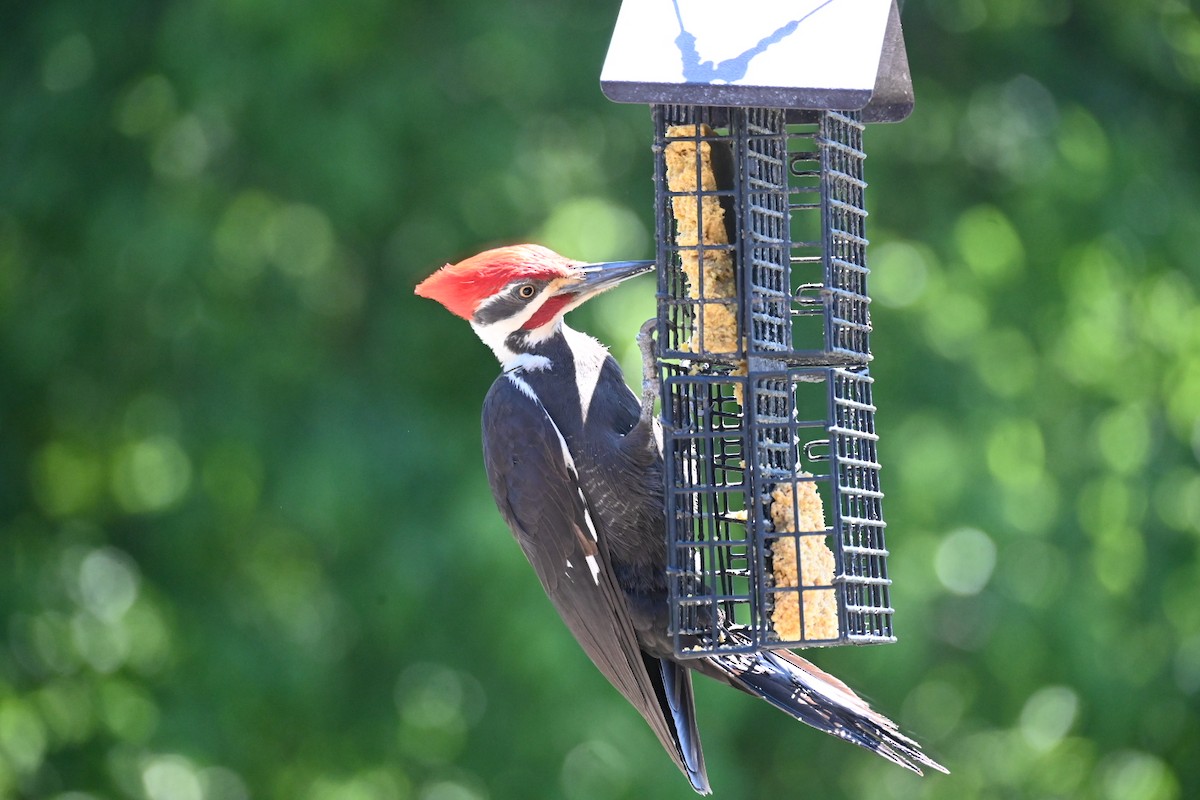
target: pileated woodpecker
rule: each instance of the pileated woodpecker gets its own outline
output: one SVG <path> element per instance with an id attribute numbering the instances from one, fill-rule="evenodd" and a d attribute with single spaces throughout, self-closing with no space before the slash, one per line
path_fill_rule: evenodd
<path id="1" fill-rule="evenodd" d="M 492 249 L 439 270 L 416 287 L 416 294 L 436 300 L 465 320 L 494 352 L 504 368 L 484 400 L 482 423 L 485 465 L 495 502 L 563 620 L 597 667 L 641 714 L 698 793 L 710 792 L 694 711 L 691 669 L 764 699 L 807 724 L 860 745 L 919 774 L 922 766 L 946 770 L 840 681 L 787 650 L 675 660 L 669 634 L 661 434 L 653 408 L 656 392 L 647 379 L 640 400 L 626 384 L 621 369 L 600 342 L 563 324 L 564 314 L 619 282 L 653 269 L 653 261 L 580 264 L 534 244 Z"/>

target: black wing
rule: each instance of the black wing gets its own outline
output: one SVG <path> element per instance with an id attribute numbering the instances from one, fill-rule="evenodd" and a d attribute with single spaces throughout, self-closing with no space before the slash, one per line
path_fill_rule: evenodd
<path id="1" fill-rule="evenodd" d="M 649 676 L 627 608 L 626 600 L 613 575 L 604 541 L 597 535 L 567 443 L 539 401 L 522 390 L 515 379 L 505 374 L 496 381 L 486 398 L 483 411 L 483 437 L 485 464 L 495 501 L 558 612 L 594 664 L 640 713 L 698 791 L 709 791 L 702 764 L 686 764 L 682 751 L 694 749 L 690 742 L 681 746 L 679 734 L 655 687 L 664 684 L 661 675 Z M 683 738 L 694 737 L 694 724 Z M 690 684 L 685 691 L 690 702 Z"/>

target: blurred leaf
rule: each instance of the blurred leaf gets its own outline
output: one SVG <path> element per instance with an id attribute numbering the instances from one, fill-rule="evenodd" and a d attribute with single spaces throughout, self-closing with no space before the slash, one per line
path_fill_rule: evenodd
<path id="1" fill-rule="evenodd" d="M 649 732 L 572 643 L 493 507 L 480 465 L 479 406 L 497 367 L 466 325 L 411 292 L 427 273 L 493 243 L 537 239 L 582 259 L 647 258 L 654 252 L 649 113 L 605 101 L 596 84 L 618 4 L 222 1 L 210 3 L 10 3 L 0 27 L 0 670 L 0 798 L 180 800 L 406 800 L 693 796 Z M 820 792 L 831 797 L 1068 797 L 1172 800 L 1200 792 L 1200 465 L 1200 312 L 1194 222 L 1199 216 L 1200 16 L 1189 4 L 915 0 L 904 4 L 904 26 L 917 100 L 911 119 L 867 131 L 876 391 L 898 646 L 811 653 L 923 739 L 953 773 L 920 780 L 709 681 L 696 687 L 710 771 L 722 799 Z M 572 323 L 607 342 L 630 373 L 640 369 L 633 334 L 655 307 L 651 279 L 632 282 L 574 314 Z"/>

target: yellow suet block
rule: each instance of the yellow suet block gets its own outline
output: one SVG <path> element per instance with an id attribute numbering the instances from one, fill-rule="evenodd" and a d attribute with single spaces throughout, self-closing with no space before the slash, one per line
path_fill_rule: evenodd
<path id="1" fill-rule="evenodd" d="M 780 639 L 793 641 L 835 639 L 838 635 L 837 599 L 834 589 L 803 589 L 810 586 L 831 586 L 835 565 L 833 553 L 826 544 L 824 535 L 802 535 L 798 537 L 785 537 L 775 540 L 771 550 L 774 587 L 798 587 L 802 592 L 780 592 L 775 594 L 771 617 L 773 626 Z M 824 531 L 826 527 L 822 501 L 813 481 L 779 484 L 771 494 L 770 514 L 776 533 L 800 533 Z M 796 550 L 796 538 L 800 546 L 799 559 Z M 801 622 L 801 598 L 803 603 L 803 626 Z M 799 473 L 798 477 L 812 477 L 805 473 Z"/>
<path id="2" fill-rule="evenodd" d="M 729 244 L 725 223 L 725 214 L 718 197 L 699 193 L 716 191 L 718 187 L 713 165 L 712 143 L 705 141 L 696 141 L 696 137 L 711 137 L 714 131 L 707 126 L 671 126 L 666 131 L 669 142 L 664 149 L 667 186 L 675 195 L 670 202 L 676 224 L 676 243 L 680 249 L 681 264 L 688 281 L 688 297 L 700 300 L 689 350 L 693 352 L 716 353 L 731 353 L 739 350 L 739 336 L 735 306 L 737 290 L 732 249 L 720 249 Z"/>

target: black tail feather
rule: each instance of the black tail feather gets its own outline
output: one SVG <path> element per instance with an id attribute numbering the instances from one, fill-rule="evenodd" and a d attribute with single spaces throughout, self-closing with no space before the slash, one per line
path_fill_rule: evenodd
<path id="1" fill-rule="evenodd" d="M 672 756 L 697 793 L 703 795 L 711 794 L 694 707 L 694 700 L 690 670 L 681 664 L 664 659 L 658 659 L 643 653 L 643 659 L 659 700 L 664 718 L 671 722 L 671 733 L 674 740 L 675 750 Z"/>
<path id="2" fill-rule="evenodd" d="M 697 793 L 704 795 L 711 794 L 711 789 L 707 776 L 695 712 L 690 670 L 680 664 L 663 659 L 659 661 L 661 668 L 666 698 L 676 727 L 681 753 L 690 782 Z"/>
<path id="3" fill-rule="evenodd" d="M 761 653 L 714 656 L 707 660 L 725 679 L 735 686 L 764 699 L 793 717 L 817 729 L 859 745 L 921 776 L 923 766 L 947 773 L 947 769 L 923 753 L 918 743 L 901 733 L 893 721 L 873 710 L 845 684 L 789 651 L 765 651 Z"/>

